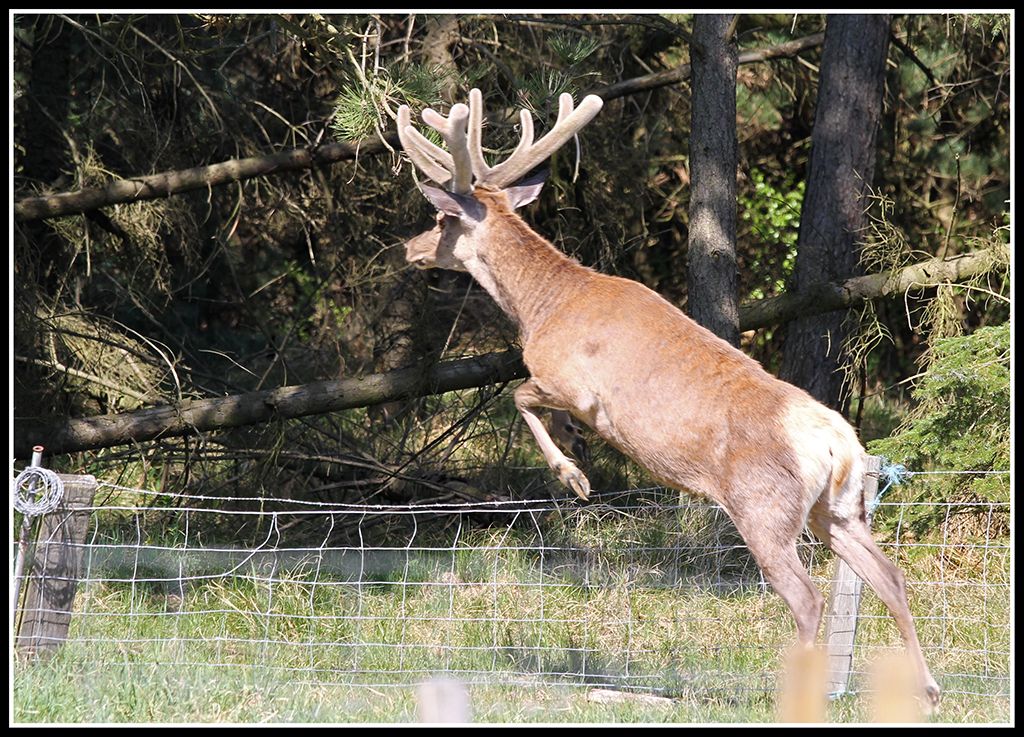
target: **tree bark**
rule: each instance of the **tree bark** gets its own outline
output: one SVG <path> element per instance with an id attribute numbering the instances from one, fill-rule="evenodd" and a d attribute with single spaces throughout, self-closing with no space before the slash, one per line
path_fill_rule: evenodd
<path id="1" fill-rule="evenodd" d="M 809 285 L 840 281 L 860 274 L 859 252 L 866 223 L 866 198 L 874 178 L 877 134 L 882 107 L 890 24 L 889 15 L 837 15 L 828 17 L 823 53 L 795 270 L 795 291 L 803 292 Z M 797 319 L 789 325 L 779 377 L 809 391 L 818 400 L 842 412 L 850 399 L 843 383 L 844 345 L 849 334 L 845 312 L 833 312 Z"/>
<path id="2" fill-rule="evenodd" d="M 692 78 L 692 117 L 690 139 L 691 184 L 688 259 L 688 309 L 693 319 L 733 345 L 739 346 L 738 287 L 738 270 L 736 246 L 736 175 L 738 144 L 736 128 L 736 92 L 737 48 L 732 39 L 734 15 L 702 15 L 696 16 L 694 23 L 694 44 L 691 52 Z"/>
<path id="3" fill-rule="evenodd" d="M 454 103 L 457 90 L 458 69 L 450 48 L 460 39 L 458 16 L 454 14 L 428 15 L 425 20 L 426 34 L 423 43 L 423 53 L 425 62 L 428 66 L 443 72 L 448 78 L 442 92 L 443 99 L 450 105 Z"/>

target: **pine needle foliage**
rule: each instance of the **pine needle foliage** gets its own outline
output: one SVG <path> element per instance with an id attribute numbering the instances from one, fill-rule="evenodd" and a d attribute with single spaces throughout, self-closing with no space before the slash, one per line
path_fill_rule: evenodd
<path id="1" fill-rule="evenodd" d="M 920 404 L 894 436 L 870 443 L 869 450 L 910 469 L 935 473 L 913 477 L 910 486 L 918 502 L 935 503 L 935 508 L 916 507 L 909 529 L 920 536 L 937 527 L 950 512 L 956 514 L 958 504 L 981 501 L 1008 502 L 1010 493 L 1009 473 L 1011 457 L 1010 410 L 1011 365 L 1010 326 L 1009 322 L 993 327 L 984 327 L 969 335 L 938 339 L 932 350 L 932 361 L 913 394 Z"/>
<path id="2" fill-rule="evenodd" d="M 335 106 L 331 126 L 333 133 L 341 140 L 358 141 L 394 126 L 391 120 L 382 115 L 380 111 L 385 110 L 393 115 L 399 104 L 408 104 L 415 109 L 439 105 L 442 98 L 441 94 L 448 80 L 442 69 L 418 65 L 403 68 L 391 67 L 381 70 L 373 78 L 361 77 L 358 83 L 349 83 L 343 86 Z"/>

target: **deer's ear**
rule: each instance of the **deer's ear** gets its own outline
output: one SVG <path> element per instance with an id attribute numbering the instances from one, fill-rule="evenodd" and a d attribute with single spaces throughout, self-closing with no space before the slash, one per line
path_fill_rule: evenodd
<path id="1" fill-rule="evenodd" d="M 515 185 L 508 187 L 505 191 L 508 197 L 510 205 L 513 210 L 528 204 L 536 199 L 539 195 L 545 181 L 548 172 L 546 170 Z"/>
<path id="2" fill-rule="evenodd" d="M 420 185 L 421 190 L 426 198 L 432 203 L 439 212 L 464 220 L 471 220 L 477 222 L 482 221 L 486 215 L 486 207 L 481 203 L 471 196 L 456 193 L 426 185 Z"/>

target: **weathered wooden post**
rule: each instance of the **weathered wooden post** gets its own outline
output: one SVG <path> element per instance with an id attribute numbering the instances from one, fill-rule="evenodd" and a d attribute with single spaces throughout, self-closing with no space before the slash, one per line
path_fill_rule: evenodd
<path id="1" fill-rule="evenodd" d="M 837 557 L 834 564 L 834 569 L 825 621 L 824 643 L 827 648 L 827 664 L 826 668 L 827 692 L 834 697 L 849 691 L 853 667 L 853 656 L 858 616 L 864 582 L 853 571 L 845 561 Z M 868 456 L 865 466 L 864 500 L 867 507 L 867 521 L 870 529 L 874 504 L 877 494 L 878 474 L 882 466 L 882 457 Z"/>
<path id="2" fill-rule="evenodd" d="M 67 637 L 79 579 L 82 550 L 86 539 L 97 480 L 91 475 L 57 475 L 42 469 L 29 468 L 29 472 L 46 473 L 47 482 L 59 481 L 64 493 L 54 497 L 54 504 L 40 509 L 31 508 L 36 514 L 26 513 L 19 553 L 14 602 L 15 648 L 21 658 L 49 657 L 57 652 Z M 33 515 L 42 517 L 35 546 L 29 551 L 28 540 Z M 18 608 L 21 587 L 26 589 L 23 604 Z M 36 484 L 31 482 L 29 497 L 34 497 Z M 23 565 L 23 579 L 19 577 Z"/>

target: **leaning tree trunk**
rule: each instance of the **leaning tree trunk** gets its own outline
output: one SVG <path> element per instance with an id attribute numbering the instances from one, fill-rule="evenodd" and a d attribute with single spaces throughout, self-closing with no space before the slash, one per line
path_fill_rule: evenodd
<path id="1" fill-rule="evenodd" d="M 690 141 L 691 187 L 688 257 L 688 312 L 692 318 L 735 346 L 739 346 L 738 281 L 736 247 L 736 173 L 738 145 L 736 127 L 736 94 L 737 48 L 732 41 L 734 14 L 719 15 L 699 15 L 695 18 L 691 59 L 693 72 L 691 88 L 693 101 Z"/>
<path id="2" fill-rule="evenodd" d="M 877 133 L 882 107 L 890 22 L 889 15 L 831 15 L 827 22 L 808 168 L 807 183 L 799 233 L 794 285 L 797 292 L 811 284 L 840 281 L 861 274 L 859 254 L 866 225 L 866 197 L 874 178 Z M 789 325 L 779 377 L 809 391 L 818 400 L 843 412 L 848 404 L 848 394 L 844 389 L 844 345 L 850 332 L 845 311 L 798 319 Z"/>

